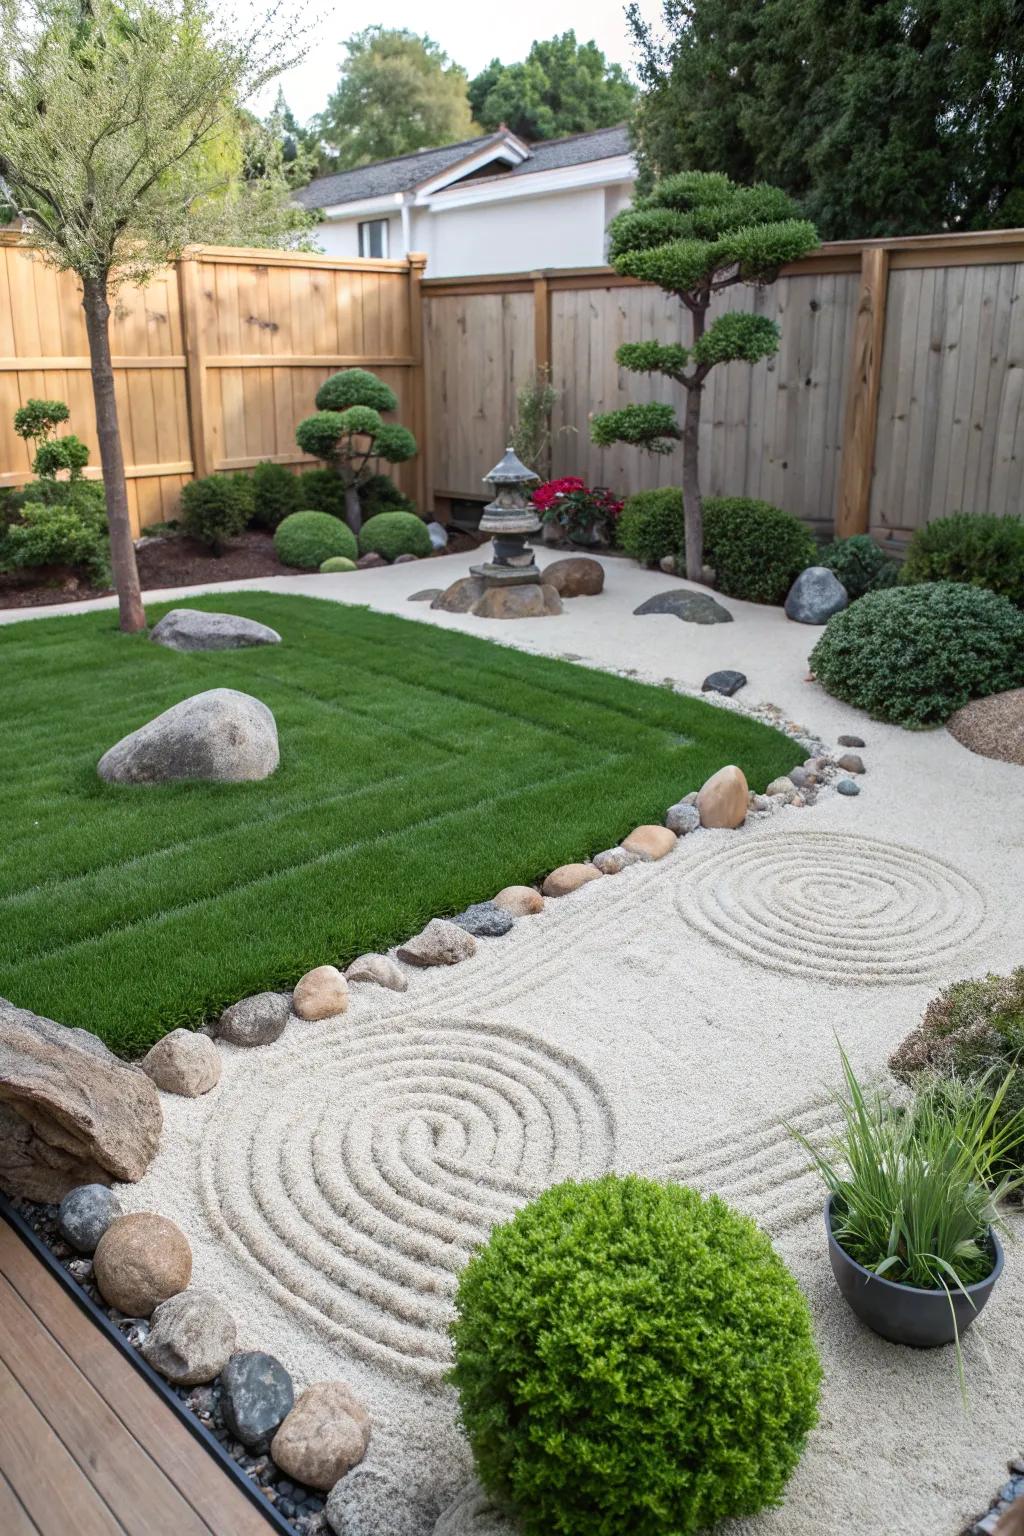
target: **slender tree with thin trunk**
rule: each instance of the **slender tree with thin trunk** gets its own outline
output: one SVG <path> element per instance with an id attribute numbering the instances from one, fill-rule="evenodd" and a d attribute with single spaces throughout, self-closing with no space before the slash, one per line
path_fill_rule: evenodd
<path id="1" fill-rule="evenodd" d="M 632 372 L 661 375 L 685 390 L 685 413 L 681 428 L 673 404 L 653 401 L 595 416 L 591 424 L 592 439 L 601 447 L 621 442 L 642 446 L 655 453 L 669 453 L 681 439 L 683 447 L 682 473 L 687 577 L 699 582 L 703 563 L 703 519 L 699 464 L 699 435 L 703 390 L 708 373 L 718 364 L 736 361 L 753 363 L 776 352 L 780 337 L 778 326 L 767 317 L 748 312 L 724 311 L 709 321 L 709 309 L 719 293 L 738 284 L 764 285 L 774 281 L 782 264 L 806 255 L 819 244 L 815 226 L 797 217 L 795 206 L 784 193 L 765 184 L 742 188 L 720 173 L 682 172 L 658 182 L 651 193 L 612 221 L 610 259 L 617 272 L 656 284 L 679 299 L 691 316 L 691 346 L 647 340 L 622 345 L 616 355 L 620 366 Z"/>
<path id="2" fill-rule="evenodd" d="M 303 225 L 302 214 L 288 206 L 286 185 L 273 162 L 268 173 L 246 180 L 232 162 L 232 145 L 240 145 L 238 104 L 297 58 L 294 27 L 287 48 L 282 47 L 283 20 L 276 8 L 239 40 L 216 21 L 201 0 L 0 0 L 0 192 L 19 220 L 24 240 L 58 269 L 78 274 L 89 345 L 96 421 L 122 630 L 137 631 L 145 626 L 130 520 L 109 334 L 111 300 L 122 283 L 142 283 L 194 241 L 239 240 L 247 245 L 288 243 Z"/>

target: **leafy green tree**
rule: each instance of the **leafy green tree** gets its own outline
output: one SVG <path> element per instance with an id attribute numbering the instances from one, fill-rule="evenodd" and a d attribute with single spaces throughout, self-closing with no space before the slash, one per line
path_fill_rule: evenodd
<path id="1" fill-rule="evenodd" d="M 769 185 L 739 186 L 720 173 L 682 172 L 658 182 L 650 193 L 614 219 L 610 227 L 612 264 L 619 273 L 654 283 L 679 299 L 691 314 L 691 347 L 651 340 L 624 344 L 615 354 L 621 367 L 636 373 L 658 374 L 684 387 L 686 398 L 684 425 L 680 428 L 673 405 L 657 402 L 636 404 L 595 417 L 590 425 L 593 441 L 602 446 L 624 441 L 658 453 L 672 452 L 676 440 L 683 443 L 683 493 L 687 577 L 699 581 L 703 562 L 703 518 L 698 456 L 702 394 L 707 375 L 715 365 L 736 361 L 753 363 L 776 352 L 780 337 L 777 325 L 765 316 L 733 311 L 722 313 L 708 323 L 709 307 L 718 293 L 739 283 L 762 285 L 772 282 L 783 264 L 805 255 L 819 244 L 814 225 L 797 217 L 795 206 L 783 192 Z"/>
<path id="2" fill-rule="evenodd" d="M 286 101 L 283 90 L 279 88 L 273 109 L 261 126 L 272 147 L 268 156 L 253 156 L 253 168 L 261 174 L 265 174 L 269 163 L 278 165 L 282 176 L 290 187 L 306 186 L 318 170 L 319 152 L 316 135 L 300 126 Z"/>
<path id="3" fill-rule="evenodd" d="M 296 430 L 297 445 L 308 455 L 326 461 L 338 475 L 344 488 L 345 518 L 353 533 L 359 533 L 362 523 L 361 489 L 373 478 L 373 462 L 376 458 L 395 464 L 412 458 L 418 450 L 414 434 L 398 423 L 383 421 L 381 413 L 397 410 L 398 400 L 391 388 L 366 369 L 350 368 L 334 374 L 321 385 L 315 397 L 316 412 L 298 423 Z"/>
<path id="4" fill-rule="evenodd" d="M 110 300 L 121 283 L 144 281 L 192 241 L 289 243 L 305 217 L 287 204 L 287 190 L 277 177 L 237 178 L 217 165 L 239 102 L 297 59 L 267 24 L 256 24 L 239 40 L 215 21 L 202 0 L 0 0 L 0 191 L 20 217 L 25 241 L 58 269 L 74 272 L 81 281 L 113 567 L 123 630 L 145 628 L 130 521 L 109 335 Z"/>
<path id="5" fill-rule="evenodd" d="M 635 122 L 642 185 L 684 168 L 719 170 L 744 183 L 763 178 L 784 189 L 829 238 L 866 237 L 1012 224 L 1024 201 L 1024 14 L 1019 0 L 770 0 L 663 0 L 661 28 L 648 24 L 635 3 L 628 10 L 643 91 Z"/>
<path id="6" fill-rule="evenodd" d="M 466 72 L 456 64 L 429 37 L 402 30 L 373 25 L 348 39 L 338 84 L 316 124 L 322 147 L 322 169 L 343 169 L 465 139 L 474 133 Z"/>
<path id="7" fill-rule="evenodd" d="M 548 40 L 534 42 L 524 62 L 505 65 L 495 58 L 469 85 L 469 101 L 476 119 L 486 131 L 493 131 L 502 124 L 527 141 L 543 140 L 613 126 L 630 117 L 636 89 L 619 64 L 610 63 L 595 42 L 578 43 L 573 30 Z"/>

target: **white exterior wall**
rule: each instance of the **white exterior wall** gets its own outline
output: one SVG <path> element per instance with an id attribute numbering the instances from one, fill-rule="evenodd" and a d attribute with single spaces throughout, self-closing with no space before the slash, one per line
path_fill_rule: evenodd
<path id="1" fill-rule="evenodd" d="M 432 206 L 409 207 L 410 249 L 428 254 L 427 275 L 432 277 L 457 276 L 563 267 L 598 266 L 606 261 L 606 227 L 612 216 L 632 200 L 633 183 L 620 183 L 498 200 L 470 203 L 445 210 L 442 195 Z M 366 213 L 355 216 L 330 218 L 316 228 L 315 239 L 326 254 L 347 258 L 358 257 L 358 224 L 364 219 L 382 216 Z M 389 255 L 393 260 L 405 256 L 400 213 L 389 216 Z"/>

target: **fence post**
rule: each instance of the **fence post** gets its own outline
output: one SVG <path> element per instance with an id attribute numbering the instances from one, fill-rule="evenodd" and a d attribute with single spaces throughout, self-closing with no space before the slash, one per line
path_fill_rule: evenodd
<path id="1" fill-rule="evenodd" d="M 839 488 L 835 524 L 836 537 L 843 538 L 869 531 L 871 488 L 884 337 L 889 264 L 889 251 L 883 246 L 867 246 L 861 253 L 860 291 L 852 338 L 841 453 Z"/>
<path id="2" fill-rule="evenodd" d="M 409 252 L 408 257 L 410 355 L 413 360 L 409 370 L 410 386 L 411 429 L 417 439 L 418 451 L 414 464 L 415 484 L 415 499 L 420 512 L 433 511 L 433 490 L 430 460 L 430 432 L 425 370 L 424 314 L 422 281 L 428 258 L 424 252 Z"/>
<path id="3" fill-rule="evenodd" d="M 551 354 L 551 310 L 549 281 L 545 273 L 541 271 L 532 272 L 534 304 L 534 363 L 536 373 L 545 368 L 550 373 L 552 361 Z"/>
<path id="4" fill-rule="evenodd" d="M 211 467 L 207 441 L 207 370 L 202 339 L 200 278 L 197 259 L 184 255 L 176 262 L 186 364 L 186 381 L 193 473 L 197 479 L 207 475 Z"/>

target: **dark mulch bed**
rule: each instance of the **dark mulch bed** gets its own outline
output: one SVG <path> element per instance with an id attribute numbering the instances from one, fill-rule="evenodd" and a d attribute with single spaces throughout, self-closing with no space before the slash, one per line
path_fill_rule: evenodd
<path id="1" fill-rule="evenodd" d="M 175 534 L 143 539 L 137 547 L 137 560 L 143 592 L 206 583 L 311 573 L 281 564 L 274 550 L 272 534 L 250 529 L 232 541 L 221 557 L 215 557 L 197 541 Z M 0 574 L 0 608 L 33 607 L 88 599 L 111 594 L 114 588 L 96 586 L 69 568 L 51 568 L 44 572 Z M 479 547 L 481 536 L 455 528 L 449 532 L 449 545 L 438 554 L 463 553 Z"/>
<path id="2" fill-rule="evenodd" d="M 323 1511 L 327 1495 L 288 1479 L 267 1454 L 253 1454 L 233 1438 L 224 1425 L 220 1410 L 220 1377 L 209 1384 L 197 1387 L 178 1387 L 168 1384 L 177 1397 L 213 1433 L 225 1450 L 293 1526 L 298 1536 L 318 1536 L 329 1531 Z M 14 1207 L 96 1305 L 107 1315 L 130 1344 L 137 1349 L 150 1331 L 148 1319 L 128 1317 L 105 1303 L 94 1282 L 92 1259 L 75 1253 L 61 1238 L 57 1225 L 58 1206 L 43 1204 L 20 1198 L 12 1198 Z"/>

